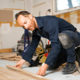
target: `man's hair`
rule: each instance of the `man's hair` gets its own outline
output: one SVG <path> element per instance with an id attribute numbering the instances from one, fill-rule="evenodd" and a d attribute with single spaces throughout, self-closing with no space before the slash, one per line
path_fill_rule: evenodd
<path id="1" fill-rule="evenodd" d="M 21 11 L 15 14 L 16 21 L 18 17 L 20 15 L 21 15 L 25 16 L 31 14 L 27 11 Z"/>

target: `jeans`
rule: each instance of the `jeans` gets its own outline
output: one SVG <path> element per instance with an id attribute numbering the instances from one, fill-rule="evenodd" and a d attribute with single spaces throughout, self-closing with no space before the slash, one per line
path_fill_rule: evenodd
<path id="1" fill-rule="evenodd" d="M 61 39 L 60 41 L 64 49 L 66 50 L 67 54 L 67 62 L 69 62 L 74 63 L 76 59 L 75 50 L 75 46 L 76 48 L 79 44 L 80 46 L 80 33 L 76 31 L 77 32 L 70 31 L 66 30 L 68 31 L 64 31 L 60 33 L 61 35 L 61 36 L 60 35 Z M 62 36 L 65 35 L 66 36 L 67 35 L 66 39 L 65 37 L 61 37 Z M 63 42 L 68 41 L 66 44 Z M 63 40 L 63 38 L 64 38 L 64 39 Z M 69 42 L 70 42 L 70 43 L 69 44 Z M 65 45 L 64 46 L 64 44 L 65 44 Z M 65 46 L 66 46 L 66 47 L 65 48 Z"/>

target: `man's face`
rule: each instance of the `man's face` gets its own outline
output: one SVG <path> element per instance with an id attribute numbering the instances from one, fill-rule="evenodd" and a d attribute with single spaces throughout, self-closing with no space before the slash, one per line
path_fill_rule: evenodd
<path id="1" fill-rule="evenodd" d="M 22 26 L 26 29 L 33 31 L 35 29 L 34 22 L 31 17 L 31 15 L 26 17 L 22 15 L 19 15 L 17 19 L 17 23 L 21 26 Z"/>

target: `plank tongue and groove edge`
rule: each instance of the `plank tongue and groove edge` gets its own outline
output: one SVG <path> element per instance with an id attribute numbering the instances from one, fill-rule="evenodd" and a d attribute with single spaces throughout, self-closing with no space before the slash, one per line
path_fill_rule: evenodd
<path id="1" fill-rule="evenodd" d="M 20 73 L 24 75 L 29 76 L 32 78 L 34 79 L 32 80 L 36 79 L 37 80 L 50 80 L 48 79 L 43 77 L 32 73 L 30 72 L 28 72 L 18 68 L 10 66 L 7 66 L 7 68 L 13 71 Z"/>

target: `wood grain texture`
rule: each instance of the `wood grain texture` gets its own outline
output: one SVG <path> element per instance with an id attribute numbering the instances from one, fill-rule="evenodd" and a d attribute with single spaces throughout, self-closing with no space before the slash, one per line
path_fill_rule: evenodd
<path id="1" fill-rule="evenodd" d="M 23 58 L 20 57 L 22 56 L 17 55 L 17 53 L 0 53 L 0 59 L 2 59 L 12 61 L 18 61 Z"/>
<path id="2" fill-rule="evenodd" d="M 14 68 L 16 67 L 7 66 L 7 68 L 4 68 L 0 67 L 0 80 L 50 80 L 48 79 L 45 78 L 34 74 L 23 70 L 22 69 Z"/>

